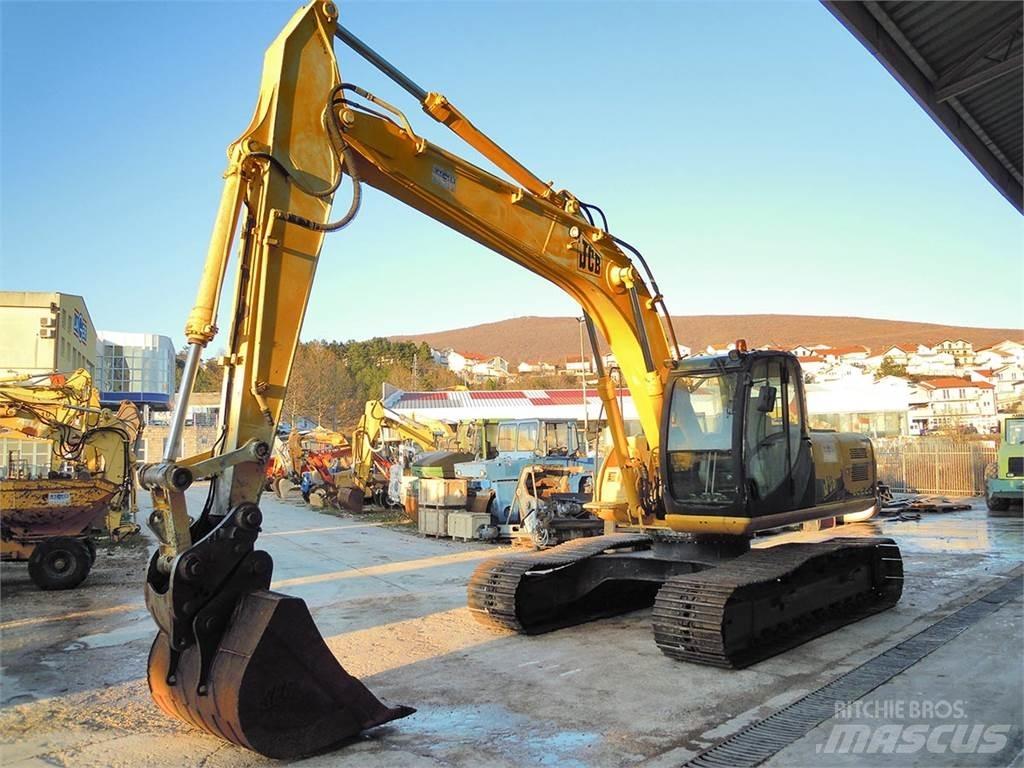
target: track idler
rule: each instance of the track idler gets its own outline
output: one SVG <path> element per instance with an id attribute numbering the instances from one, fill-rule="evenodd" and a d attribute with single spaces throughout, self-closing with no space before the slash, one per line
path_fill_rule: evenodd
<path id="1" fill-rule="evenodd" d="M 158 569 L 160 551 L 154 553 L 147 581 L 147 606 L 161 628 L 150 651 L 147 678 L 152 697 L 164 712 L 220 738 L 272 758 L 296 758 L 334 749 L 365 730 L 411 714 L 416 710 L 405 706 L 387 707 L 339 664 L 317 629 L 304 600 L 269 591 L 273 563 L 268 553 L 252 549 L 263 517 L 255 503 L 241 503 L 219 521 L 205 513 L 190 529 L 195 544 L 175 559 L 170 579 Z"/>

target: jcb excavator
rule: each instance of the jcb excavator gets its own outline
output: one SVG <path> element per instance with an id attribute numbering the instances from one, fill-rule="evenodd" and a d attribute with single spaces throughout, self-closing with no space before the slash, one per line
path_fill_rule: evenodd
<path id="1" fill-rule="evenodd" d="M 736 351 L 724 357 L 681 359 L 663 299 L 639 251 L 611 232 L 602 210 L 543 182 L 470 123 L 442 94 L 426 92 L 340 24 L 335 4 L 316 0 L 294 15 L 267 51 L 255 117 L 230 148 L 224 190 L 197 298 L 186 325 L 189 350 L 166 455 L 139 473 L 153 495 L 152 526 L 161 540 L 147 573 L 146 602 L 160 630 L 150 653 L 148 679 L 154 698 L 165 711 L 233 742 L 274 757 L 293 757 L 333 748 L 359 731 L 412 713 L 410 707 L 387 707 L 341 668 L 325 646 L 303 601 L 270 592 L 272 558 L 255 547 L 262 518 L 258 504 L 269 443 L 279 415 L 323 237 L 353 222 L 366 184 L 390 195 L 560 286 L 584 308 L 594 348 L 600 332 L 614 352 L 640 417 L 644 435 L 628 439 L 611 378 L 599 368 L 599 386 L 614 446 L 597 475 L 592 509 L 614 532 L 531 554 L 496 558 L 480 565 L 469 586 L 470 606 L 488 621 L 532 633 L 655 603 L 655 637 L 666 654 L 723 666 L 748 663 L 895 603 L 901 591 L 901 557 L 891 539 L 836 540 L 749 550 L 749 538 L 759 530 L 869 510 L 876 499 L 871 443 L 860 436 L 808 433 L 799 365 L 789 353 Z M 222 439 L 216 451 L 179 460 L 174 453 L 202 349 L 215 337 L 220 295 L 237 229 L 237 290 L 228 311 Z M 428 115 L 444 124 L 512 179 L 500 178 L 422 139 L 402 112 L 361 87 L 342 81 L 333 47 L 337 37 L 413 96 Z M 190 528 L 183 493 L 194 477 L 212 477 L 210 496 Z M 353 185 L 347 212 L 330 222 L 330 205 L 346 174 Z"/>
<path id="2" fill-rule="evenodd" d="M 364 411 L 352 436 L 352 470 L 350 475 L 341 478 L 342 487 L 338 488 L 338 500 L 342 507 L 360 513 L 367 494 L 372 494 L 374 457 L 379 451 L 384 430 L 388 429 L 404 440 L 410 440 L 425 451 L 434 450 L 445 446 L 455 438 L 455 431 L 443 422 L 432 420 L 414 420 L 386 407 L 381 400 L 370 400 L 365 404 Z"/>
<path id="3" fill-rule="evenodd" d="M 11 432 L 26 437 L 50 440 L 51 458 L 46 477 L 20 476 L 16 466 L 9 463 L 8 476 L 0 481 L 0 559 L 28 561 L 30 577 L 42 589 L 70 589 L 81 583 L 88 575 L 96 552 L 88 533 L 101 513 L 110 537 L 115 543 L 140 530 L 133 518 L 134 489 L 132 445 L 142 428 L 142 418 L 135 405 L 125 400 L 115 412 L 100 406 L 99 394 L 86 370 L 80 369 L 69 375 L 59 374 L 27 375 L 0 379 L 0 432 Z"/>

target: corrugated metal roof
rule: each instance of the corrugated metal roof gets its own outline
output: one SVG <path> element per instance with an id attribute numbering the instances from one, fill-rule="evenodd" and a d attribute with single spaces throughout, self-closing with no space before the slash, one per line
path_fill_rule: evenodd
<path id="1" fill-rule="evenodd" d="M 385 406 L 415 419 L 416 414 L 447 421 L 482 419 L 549 418 L 595 419 L 603 417 L 603 407 L 595 389 L 589 387 L 585 399 L 582 390 L 519 390 L 497 391 L 395 392 L 386 398 Z M 622 401 L 623 413 L 627 419 L 636 419 L 635 410 L 627 390 L 619 389 L 618 396 Z"/>
<path id="2" fill-rule="evenodd" d="M 824 4 L 885 67 L 898 80 L 976 166 L 1017 209 L 1024 212 L 1024 28 L 1024 3 L 998 0 L 874 2 L 822 0 Z"/>

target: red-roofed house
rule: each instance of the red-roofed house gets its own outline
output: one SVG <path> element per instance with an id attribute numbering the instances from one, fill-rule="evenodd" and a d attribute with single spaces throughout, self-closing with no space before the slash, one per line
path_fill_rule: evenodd
<path id="1" fill-rule="evenodd" d="M 557 369 L 554 364 L 542 361 L 523 361 L 519 363 L 517 370 L 521 374 L 551 374 L 555 373 Z"/>
<path id="2" fill-rule="evenodd" d="M 851 363 L 865 360 L 870 354 L 870 350 L 864 346 L 858 345 L 841 347 L 834 347 L 822 350 L 816 353 L 830 363 L 846 362 Z"/>
<path id="3" fill-rule="evenodd" d="M 812 381 L 828 367 L 828 363 L 824 358 L 817 355 L 809 355 L 805 356 L 798 356 L 798 360 L 805 377 L 805 380 Z"/>
<path id="4" fill-rule="evenodd" d="M 933 346 L 931 350 L 937 354 L 948 353 L 954 357 L 956 367 L 963 367 L 974 362 L 975 353 L 972 343 L 963 339 L 946 339 Z"/>
<path id="5" fill-rule="evenodd" d="M 578 356 L 569 356 L 565 358 L 565 372 L 575 374 L 588 374 L 595 371 L 594 363 L 591 357 L 586 356 L 582 357 Z"/>
<path id="6" fill-rule="evenodd" d="M 978 432 L 985 433 L 998 424 L 995 389 L 991 383 L 947 376 L 924 380 L 912 389 L 909 419 L 912 434 L 920 434 L 944 428 L 973 426 Z"/>

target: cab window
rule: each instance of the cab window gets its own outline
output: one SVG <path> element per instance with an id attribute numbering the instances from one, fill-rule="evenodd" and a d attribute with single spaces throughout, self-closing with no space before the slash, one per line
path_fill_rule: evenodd
<path id="1" fill-rule="evenodd" d="M 747 478 L 755 484 L 757 495 L 763 498 L 779 487 L 788 475 L 789 467 L 785 412 L 789 405 L 786 401 L 786 393 L 783 388 L 782 363 L 779 359 L 768 359 L 755 362 L 751 369 L 751 384 L 745 416 L 744 435 Z M 774 404 L 770 411 L 759 410 L 763 391 L 774 389 Z"/>
<path id="2" fill-rule="evenodd" d="M 536 421 L 519 424 L 517 446 L 516 450 L 521 451 L 536 451 L 538 448 L 538 439 L 539 425 Z"/>
<path id="3" fill-rule="evenodd" d="M 570 443 L 570 425 L 565 422 L 561 423 L 546 423 L 544 426 L 544 449 L 545 455 L 552 456 L 556 455 L 565 456 L 572 452 L 573 447 Z"/>
<path id="4" fill-rule="evenodd" d="M 499 426 L 497 445 L 499 452 L 508 452 L 516 450 L 516 434 L 517 426 L 514 422 L 510 424 L 503 424 Z"/>

